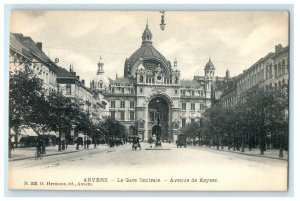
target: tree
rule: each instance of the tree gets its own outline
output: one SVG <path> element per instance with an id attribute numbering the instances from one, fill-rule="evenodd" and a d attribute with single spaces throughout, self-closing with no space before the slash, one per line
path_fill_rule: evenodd
<path id="1" fill-rule="evenodd" d="M 183 132 L 188 138 L 193 140 L 193 142 L 195 142 L 195 138 L 197 137 L 200 130 L 200 127 L 198 123 L 194 122 L 188 124 L 183 128 Z"/>
<path id="2" fill-rule="evenodd" d="M 62 132 L 67 133 L 70 129 L 72 125 L 76 123 L 82 127 L 81 123 L 85 121 L 81 121 L 79 120 L 84 119 L 83 114 L 80 108 L 80 103 L 77 99 L 73 99 L 68 97 L 63 96 L 60 92 L 50 92 L 49 97 L 48 95 L 49 107 L 48 109 L 49 113 L 49 121 L 48 121 L 50 129 L 59 132 L 58 146 L 58 150 L 61 151 L 61 142 Z M 77 123 L 80 122 L 80 124 Z"/>
<path id="3" fill-rule="evenodd" d="M 15 130 L 15 143 L 18 147 L 18 138 L 21 126 L 30 126 L 35 125 L 35 120 L 40 118 L 42 124 L 42 115 L 39 110 L 36 106 L 45 103 L 45 97 L 44 92 L 42 86 L 42 80 L 37 77 L 29 67 L 25 65 L 25 68 L 17 69 L 10 71 L 10 76 L 9 85 L 10 83 L 9 92 L 9 157 L 11 157 L 11 130 Z"/>
<path id="4" fill-rule="evenodd" d="M 245 98 L 245 102 L 241 103 L 241 107 L 243 107 L 244 113 L 244 121 L 247 122 L 246 126 L 247 128 L 258 135 L 260 152 L 262 155 L 266 149 L 266 138 L 267 134 L 275 131 L 277 132 L 283 128 L 280 126 L 285 124 L 283 112 L 287 107 L 288 102 L 287 97 L 282 91 L 281 89 L 269 88 L 265 89 L 257 87 L 247 93 Z"/>

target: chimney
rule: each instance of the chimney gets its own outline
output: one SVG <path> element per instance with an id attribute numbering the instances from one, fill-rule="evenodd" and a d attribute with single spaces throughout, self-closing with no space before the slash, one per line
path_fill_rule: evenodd
<path id="1" fill-rule="evenodd" d="M 85 80 L 83 78 L 82 81 L 81 81 L 84 86 L 85 84 Z"/>
<path id="2" fill-rule="evenodd" d="M 80 76 L 76 76 L 77 79 L 80 80 Z"/>
<path id="3" fill-rule="evenodd" d="M 37 42 L 37 44 L 36 44 L 38 48 L 38 49 L 42 51 L 42 42 Z"/>
<path id="4" fill-rule="evenodd" d="M 279 44 L 275 46 L 275 53 L 279 52 L 282 48 L 282 46 L 283 45 Z"/>

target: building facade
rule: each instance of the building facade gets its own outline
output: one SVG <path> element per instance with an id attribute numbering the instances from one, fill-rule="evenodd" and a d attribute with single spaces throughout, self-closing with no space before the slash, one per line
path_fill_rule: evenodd
<path id="1" fill-rule="evenodd" d="M 106 78 L 104 74 L 104 65 L 100 58 L 98 65 L 97 76 L 91 81 L 90 85 L 93 90 L 103 94 L 108 103 L 109 109 L 109 115 L 122 123 L 126 127 L 129 137 L 137 136 L 146 141 L 151 137 L 155 137 L 159 132 L 163 140 L 176 140 L 182 128 L 187 124 L 193 122 L 199 122 L 203 112 L 211 105 L 211 96 L 215 79 L 215 68 L 210 58 L 204 69 L 204 76 L 196 76 L 190 80 L 182 80 L 178 68 L 176 58 L 172 65 L 153 45 L 152 38 L 153 36 L 147 24 L 142 36 L 142 42 L 141 47 L 134 52 L 130 57 L 125 60 L 123 77 L 116 76 L 114 80 Z"/>
<path id="2" fill-rule="evenodd" d="M 106 114 L 106 101 L 101 93 L 96 93 L 85 85 L 85 81 L 80 79 L 71 66 L 69 71 L 59 66 L 48 57 L 42 50 L 42 43 L 40 42 L 35 43 L 31 38 L 18 33 L 10 33 L 10 55 L 9 62 L 10 72 L 12 73 L 16 70 L 20 70 L 26 67 L 32 70 L 33 74 L 42 81 L 42 86 L 46 93 L 53 91 L 60 92 L 65 96 L 70 98 L 79 100 L 81 103 L 82 109 L 90 114 L 91 120 L 96 124 L 100 122 Z M 69 137 L 74 138 L 74 132 L 75 124 L 73 127 L 62 134 L 62 139 Z M 29 136 L 38 136 L 31 128 L 29 133 L 24 131 L 24 137 Z M 12 132 L 15 136 L 15 142 L 19 142 L 22 137 L 22 129 L 21 131 L 21 136 L 17 136 L 16 132 Z"/>
<path id="3" fill-rule="evenodd" d="M 57 85 L 56 81 L 57 75 L 57 71 L 56 64 L 49 59 L 47 55 L 43 52 L 42 47 L 42 43 L 40 42 L 35 43 L 31 38 L 18 33 L 10 33 L 10 55 L 9 53 L 10 68 L 11 72 L 15 69 L 24 69 L 26 66 L 30 68 L 37 77 L 41 79 L 43 84 L 43 88 L 47 91 L 56 91 Z"/>
<path id="4" fill-rule="evenodd" d="M 259 60 L 249 68 L 239 75 L 230 79 L 223 92 L 220 99 L 223 106 L 233 106 L 244 97 L 246 96 L 247 92 L 256 86 L 262 87 L 265 89 L 272 87 L 279 89 L 288 90 L 289 76 L 289 47 L 284 47 L 280 44 L 275 46 L 275 52 L 270 52 L 264 57 Z"/>

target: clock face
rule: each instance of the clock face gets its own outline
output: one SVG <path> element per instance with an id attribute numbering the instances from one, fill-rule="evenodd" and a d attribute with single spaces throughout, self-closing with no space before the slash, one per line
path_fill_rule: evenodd
<path id="1" fill-rule="evenodd" d="M 161 80 L 161 76 L 157 76 L 157 80 Z"/>

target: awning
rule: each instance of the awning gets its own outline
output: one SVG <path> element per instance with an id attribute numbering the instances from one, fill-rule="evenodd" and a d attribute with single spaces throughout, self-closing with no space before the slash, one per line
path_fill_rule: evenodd
<path id="1" fill-rule="evenodd" d="M 28 128 L 23 127 L 25 128 L 21 128 L 21 135 L 26 136 L 38 136 L 38 135 L 32 128 L 28 127 Z"/>
<path id="2" fill-rule="evenodd" d="M 50 131 L 49 134 L 50 135 L 54 136 L 59 137 L 59 134 L 53 131 Z"/>
<path id="3" fill-rule="evenodd" d="M 10 131 L 10 135 L 15 135 L 16 134 L 14 130 L 14 129 L 11 128 Z"/>

